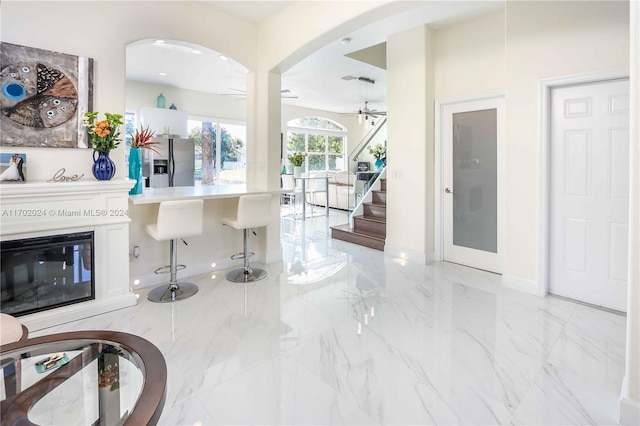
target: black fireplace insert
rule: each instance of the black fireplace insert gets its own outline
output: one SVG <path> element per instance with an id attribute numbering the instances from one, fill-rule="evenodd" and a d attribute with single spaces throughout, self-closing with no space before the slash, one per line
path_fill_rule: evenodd
<path id="1" fill-rule="evenodd" d="M 24 315 L 94 299 L 95 295 L 94 268 L 94 231 L 75 233 L 6 241 L 1 241 L 1 295 L 0 312 L 16 316 Z"/>

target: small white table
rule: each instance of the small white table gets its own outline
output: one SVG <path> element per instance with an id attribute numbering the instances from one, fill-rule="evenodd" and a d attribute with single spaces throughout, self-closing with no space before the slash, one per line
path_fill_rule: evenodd
<path id="1" fill-rule="evenodd" d="M 303 200 L 302 205 L 302 220 L 306 220 L 306 182 L 309 180 L 316 180 L 325 179 L 325 196 L 326 194 L 325 203 L 325 212 L 326 216 L 329 216 L 329 201 L 328 180 L 328 176 L 303 176 L 297 177 L 293 176 L 296 181 L 301 181 L 301 187 Z"/>

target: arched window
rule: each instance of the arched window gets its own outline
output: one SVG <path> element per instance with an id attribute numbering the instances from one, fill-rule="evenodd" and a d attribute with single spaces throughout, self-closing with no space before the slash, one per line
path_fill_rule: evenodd
<path id="1" fill-rule="evenodd" d="M 306 153 L 304 171 L 325 170 L 346 170 L 346 128 L 339 124 L 329 119 L 321 117 L 303 117 L 288 121 L 287 144 L 287 157 L 296 152 Z M 288 167 L 293 167 L 289 162 Z"/>

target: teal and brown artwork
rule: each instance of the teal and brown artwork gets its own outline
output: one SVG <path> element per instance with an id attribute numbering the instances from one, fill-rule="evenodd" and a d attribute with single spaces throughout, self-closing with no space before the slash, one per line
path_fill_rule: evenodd
<path id="1" fill-rule="evenodd" d="M 81 119 L 83 113 L 91 109 L 92 87 L 92 59 L 23 46 L 1 43 L 0 47 L 2 60 L 0 77 L 1 97 L 1 114 L 2 134 L 0 138 L 0 145 L 7 146 L 71 147 L 87 147 L 86 136 Z"/>

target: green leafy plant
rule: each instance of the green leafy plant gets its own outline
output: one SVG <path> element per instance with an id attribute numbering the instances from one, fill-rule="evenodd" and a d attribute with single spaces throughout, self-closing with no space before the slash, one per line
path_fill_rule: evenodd
<path id="1" fill-rule="evenodd" d="M 368 147 L 369 153 L 373 155 L 374 156 L 376 160 L 380 160 L 382 158 L 386 155 L 386 147 L 378 143 L 373 146 L 374 147 L 370 146 Z"/>
<path id="2" fill-rule="evenodd" d="M 306 153 L 298 152 L 297 152 L 287 157 L 289 158 L 288 159 L 294 166 L 299 167 L 303 164 L 307 155 Z"/>
<path id="3" fill-rule="evenodd" d="M 97 121 L 99 112 L 86 112 L 83 117 L 82 122 L 87 131 L 89 141 L 95 151 L 109 151 L 114 149 L 121 143 L 119 126 L 123 125 L 123 115 L 117 114 L 105 113 L 106 120 Z"/>

